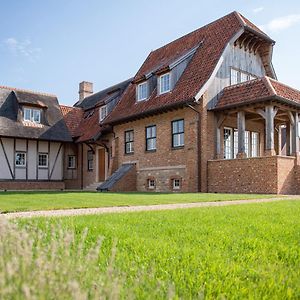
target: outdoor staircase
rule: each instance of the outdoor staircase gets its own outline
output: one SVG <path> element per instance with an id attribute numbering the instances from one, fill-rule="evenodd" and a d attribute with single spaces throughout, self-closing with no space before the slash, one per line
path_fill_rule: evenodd
<path id="1" fill-rule="evenodd" d="M 114 185 L 120 180 L 134 167 L 135 167 L 135 164 L 123 164 L 120 168 L 115 171 L 109 178 L 97 187 L 97 191 L 103 192 L 104 191 L 109 191 L 113 190 Z"/>
<path id="2" fill-rule="evenodd" d="M 82 190 L 86 191 L 96 191 L 98 186 L 102 184 L 104 182 L 96 182 L 94 183 L 93 183 L 87 186 Z"/>

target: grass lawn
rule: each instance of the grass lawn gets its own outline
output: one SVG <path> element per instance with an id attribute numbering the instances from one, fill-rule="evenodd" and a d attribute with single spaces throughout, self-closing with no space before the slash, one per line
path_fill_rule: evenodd
<path id="1" fill-rule="evenodd" d="M 229 200 L 250 199 L 267 198 L 276 197 L 273 195 L 225 194 L 188 193 L 179 193 L 181 194 L 167 193 L 106 193 L 84 192 L 0 192 L 0 213 L 23 211 L 44 210 L 78 208 L 92 208 L 99 207 L 122 206 L 147 205 L 196 202 L 219 201 Z"/>
<path id="2" fill-rule="evenodd" d="M 300 299 L 300 201 L 284 201 L 284 202 L 253 204 L 248 205 L 167 211 L 69 217 L 48 219 L 18 220 L 20 226 L 29 225 L 26 229 L 35 232 L 38 227 L 47 235 L 50 231 L 49 221 L 52 227 L 56 225 L 62 230 L 73 230 L 78 240 L 85 228 L 89 229 L 84 244 L 87 249 L 96 241 L 98 236 L 104 237 L 99 260 L 100 269 L 107 265 L 112 247 L 113 240 L 117 239 L 116 254 L 113 266 L 125 277 L 121 289 L 121 296 L 128 295 L 129 291 L 138 299 L 192 298 L 221 299 Z M 81 277 L 81 285 L 89 287 L 88 283 Z M 71 259 L 78 260 L 77 256 L 73 254 Z M 49 241 L 49 236 L 45 238 L 46 245 Z"/>

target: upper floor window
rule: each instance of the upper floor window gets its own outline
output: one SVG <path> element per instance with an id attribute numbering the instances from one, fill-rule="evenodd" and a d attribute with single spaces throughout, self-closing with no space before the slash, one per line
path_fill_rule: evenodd
<path id="1" fill-rule="evenodd" d="M 170 73 L 168 73 L 161 75 L 159 78 L 159 93 L 162 94 L 170 91 L 171 88 L 169 87 L 171 86 L 170 83 Z"/>
<path id="2" fill-rule="evenodd" d="M 181 120 L 172 121 L 172 146 L 173 148 L 180 147 L 184 146 L 184 121 L 183 119 Z"/>
<path id="3" fill-rule="evenodd" d="M 231 67 L 231 71 L 230 84 L 232 85 L 244 82 L 251 80 L 258 78 L 257 77 L 247 72 L 239 70 L 232 68 Z"/>
<path id="4" fill-rule="evenodd" d="M 137 89 L 137 101 L 141 101 L 147 99 L 148 95 L 148 86 L 147 82 L 143 82 L 143 83 L 138 84 Z"/>
<path id="5" fill-rule="evenodd" d="M 24 121 L 30 121 L 36 123 L 41 123 L 41 111 L 40 109 L 26 108 L 26 106 L 23 110 L 23 117 Z"/>
<path id="6" fill-rule="evenodd" d="M 156 150 L 156 125 L 152 125 L 154 126 L 150 126 L 146 127 L 146 151 L 151 151 Z"/>
<path id="7" fill-rule="evenodd" d="M 100 122 L 104 120 L 106 118 L 107 114 L 107 105 L 103 105 L 105 106 L 101 106 L 99 109 L 99 118 Z"/>
<path id="8" fill-rule="evenodd" d="M 134 131 L 132 130 L 127 130 L 129 131 L 125 131 L 125 152 L 126 154 L 130 154 L 134 153 Z"/>

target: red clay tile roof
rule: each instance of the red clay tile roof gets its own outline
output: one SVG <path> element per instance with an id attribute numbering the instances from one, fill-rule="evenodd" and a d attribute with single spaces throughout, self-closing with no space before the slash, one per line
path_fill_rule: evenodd
<path id="1" fill-rule="evenodd" d="M 135 86 L 132 82 L 125 91 L 120 101 L 114 110 L 108 117 L 105 123 L 109 123 L 113 124 L 139 117 L 164 109 L 178 105 L 182 105 L 189 101 L 192 101 L 202 87 L 210 77 L 220 58 L 226 46 L 233 36 L 245 27 L 247 22 L 247 26 L 252 26 L 250 21 L 241 19 L 240 13 L 234 12 L 184 36 L 150 53 L 132 81 L 135 81 L 149 73 L 152 72 L 174 61 L 183 55 L 188 51 L 200 44 L 188 65 L 171 92 L 161 95 L 157 95 L 157 89 L 155 88 L 148 100 L 136 102 Z"/>
<path id="2" fill-rule="evenodd" d="M 280 101 L 287 101 L 291 104 L 300 105 L 300 91 L 294 89 L 286 85 L 268 77 L 264 77 L 227 87 L 223 90 L 222 94 L 215 108 L 211 110 L 222 110 L 255 102 L 260 102 L 273 99 Z"/>
<path id="3" fill-rule="evenodd" d="M 68 129 L 72 136 L 73 137 L 74 137 L 78 136 L 78 132 L 77 130 L 78 126 L 82 119 L 83 115 L 83 109 L 75 107 L 66 106 L 64 105 L 60 105 L 60 108 L 64 118 L 66 124 Z"/>

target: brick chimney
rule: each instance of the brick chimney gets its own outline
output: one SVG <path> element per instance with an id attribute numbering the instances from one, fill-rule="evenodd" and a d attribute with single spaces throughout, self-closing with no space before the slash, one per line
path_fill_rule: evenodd
<path id="1" fill-rule="evenodd" d="M 81 101 L 85 98 L 93 94 L 93 83 L 85 81 L 84 81 L 79 84 L 79 101 Z"/>

